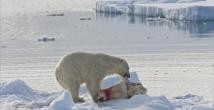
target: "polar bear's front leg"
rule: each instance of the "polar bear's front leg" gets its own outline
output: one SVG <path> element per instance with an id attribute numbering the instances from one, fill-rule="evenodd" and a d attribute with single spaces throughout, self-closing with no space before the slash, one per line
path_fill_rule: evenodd
<path id="1" fill-rule="evenodd" d="M 69 88 L 70 91 L 74 102 L 84 102 L 84 99 L 79 97 L 79 92 L 80 84 L 78 85 L 73 85 L 70 87 Z"/>
<path id="2" fill-rule="evenodd" d="M 91 80 L 86 82 L 87 88 L 92 97 L 93 101 L 96 102 L 98 101 L 97 96 L 98 98 L 99 88 L 99 84 L 101 83 L 97 82 L 94 78 L 94 81 L 93 79 Z"/>

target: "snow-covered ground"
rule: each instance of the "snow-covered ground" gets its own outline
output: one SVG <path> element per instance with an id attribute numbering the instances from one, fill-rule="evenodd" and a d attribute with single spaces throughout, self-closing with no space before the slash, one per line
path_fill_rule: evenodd
<path id="1" fill-rule="evenodd" d="M 106 53 L 124 58 L 128 61 L 131 69 L 138 72 L 139 78 L 148 90 L 149 97 L 143 96 L 137 96 L 132 99 L 105 103 L 102 106 L 109 108 L 122 109 L 127 106 L 123 103 L 128 103 L 133 104 L 133 109 L 139 109 L 147 107 L 152 109 L 156 106 L 161 107 L 170 107 L 169 105 L 175 105 L 177 110 L 189 110 L 193 107 L 200 108 L 198 107 L 208 108 L 212 106 L 213 94 L 214 88 L 213 84 L 214 80 L 213 63 L 213 23 L 211 22 L 204 22 L 197 24 L 197 22 L 176 22 L 160 20 L 161 21 L 141 21 L 142 19 L 134 18 L 135 22 L 133 24 L 127 22 L 134 19 L 125 16 L 111 17 L 103 17 L 96 16 L 96 21 L 94 13 L 87 13 L 75 12 L 73 13 L 67 13 L 63 16 L 52 17 L 44 15 L 29 16 L 13 17 L 9 17 L 2 19 L 1 42 L 0 58 L 1 62 L 0 69 L 0 81 L 7 81 L 17 79 L 23 80 L 19 81 L 8 82 L 4 87 L 1 83 L 1 95 L 0 102 L 1 108 L 13 109 L 14 107 L 22 109 L 29 109 L 33 108 L 38 109 L 48 109 L 49 105 L 56 106 L 57 100 L 52 103 L 56 98 L 61 95 L 61 88 L 56 81 L 54 74 L 55 66 L 60 57 L 69 52 L 78 51 L 101 52 Z M 99 107 L 92 102 L 88 94 L 83 91 L 82 94 L 87 99 L 86 103 L 80 104 L 70 104 L 76 107 L 90 109 Z M 38 38 L 44 35 L 57 39 L 53 42 L 38 42 Z M 81 16 L 91 17 L 93 19 L 88 21 L 80 21 Z M 59 104 L 63 106 L 67 106 L 68 102 Z M 68 100 L 67 98 L 61 98 L 62 102 Z M 29 87 L 21 81 L 25 81 L 30 87 Z M 47 92 L 36 91 L 33 89 L 45 91 Z M 154 103 L 154 106 L 149 106 Z M 145 100 L 149 103 L 144 102 Z"/>
<path id="2" fill-rule="evenodd" d="M 1 110 L 57 110 L 114 110 L 112 109 L 121 110 L 213 110 L 214 108 L 214 107 L 213 103 L 208 102 L 201 97 L 196 95 L 188 94 L 184 96 L 180 96 L 169 99 L 168 99 L 164 96 L 152 96 L 136 95 L 129 99 L 119 99 L 97 104 L 92 102 L 89 95 L 86 90 L 84 85 L 81 90 L 85 90 L 80 93 L 86 99 L 87 99 L 85 103 L 74 103 L 70 94 L 67 90 L 65 90 L 61 92 L 53 93 L 49 93 L 42 91 L 38 91 L 31 88 L 23 81 L 21 80 L 11 80 L 13 81 L 1 82 L 0 85 L 0 106 Z"/>
<path id="3" fill-rule="evenodd" d="M 172 19 L 181 20 L 205 20 L 203 21 L 210 20 L 214 20 L 214 1 L 212 0 L 97 0 L 96 5 L 96 9 L 98 12 L 111 13 L 121 13 L 137 15 L 142 16 L 151 17 Z"/>
<path id="4" fill-rule="evenodd" d="M 172 21 L 159 18 L 157 20 L 123 15 L 119 16 L 103 15 L 96 14 L 93 12 L 73 12 L 70 10 L 91 10 L 96 7 L 95 0 L 5 0 L 1 0 L 1 13 L 0 56 L 0 81 L 5 81 L 0 84 L 0 110 L 27 109 L 55 109 L 59 107 L 78 109 L 106 109 L 143 109 L 153 109 L 157 107 L 160 109 L 174 108 L 177 110 L 213 110 L 214 90 L 214 80 L 213 62 L 214 56 L 213 52 L 214 48 L 213 38 L 214 34 L 214 24 L 212 21 L 208 22 L 202 22 Z M 83 85 L 81 90 L 81 95 L 86 98 L 86 102 L 82 104 L 74 104 L 67 92 L 58 92 L 63 89 L 57 83 L 54 74 L 54 69 L 58 60 L 66 53 L 77 51 L 101 52 L 125 58 L 128 62 L 131 69 L 137 71 L 140 79 L 148 90 L 148 96 L 136 96 L 128 100 L 122 99 L 97 105 L 93 103 Z M 151 5 L 155 6 L 154 2 L 167 2 L 171 1 L 174 2 L 161 5 L 163 6 L 172 5 L 175 1 L 181 3 L 177 5 L 183 5 L 198 4 L 207 6 L 212 4 L 213 0 L 206 1 L 202 0 L 191 0 L 186 4 L 179 2 L 187 2 L 187 0 L 152 0 L 153 2 L 142 0 L 140 4 Z M 43 36 L 48 36 L 48 38 L 55 38 L 54 42 L 37 42 Z M 50 14 L 63 14 L 63 16 L 46 16 Z M 79 20 L 83 17 L 90 18 L 90 20 Z"/>

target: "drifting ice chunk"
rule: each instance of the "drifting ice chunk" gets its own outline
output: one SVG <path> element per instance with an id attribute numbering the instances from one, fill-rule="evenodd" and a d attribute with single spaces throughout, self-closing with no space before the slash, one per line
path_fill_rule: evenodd
<path id="1" fill-rule="evenodd" d="M 42 35 L 44 36 L 40 36 L 42 37 L 37 40 L 40 42 L 46 42 L 51 41 L 55 41 L 55 38 L 51 38 L 46 35 Z"/>

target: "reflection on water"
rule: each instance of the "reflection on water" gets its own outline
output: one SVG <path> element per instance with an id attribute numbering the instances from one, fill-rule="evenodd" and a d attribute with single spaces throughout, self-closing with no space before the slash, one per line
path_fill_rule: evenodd
<path id="1" fill-rule="evenodd" d="M 214 36 L 206 35 L 207 34 L 214 33 L 214 21 L 183 21 L 173 20 L 169 20 L 162 18 L 147 18 L 143 16 L 138 16 L 128 15 L 118 14 L 100 13 L 96 13 L 96 18 L 99 20 L 105 21 L 109 21 L 126 22 L 132 24 L 139 24 L 157 27 L 160 27 L 167 26 L 169 29 L 176 30 L 191 34 L 195 34 L 192 36 L 190 34 L 190 37 L 202 37 L 200 38 L 209 37 L 214 37 Z"/>

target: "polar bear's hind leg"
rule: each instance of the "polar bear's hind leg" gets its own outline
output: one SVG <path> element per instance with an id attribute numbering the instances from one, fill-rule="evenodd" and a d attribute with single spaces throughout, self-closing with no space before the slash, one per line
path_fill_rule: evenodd
<path id="1" fill-rule="evenodd" d="M 86 84 L 88 90 L 91 95 L 94 102 L 95 102 L 99 101 L 97 99 L 99 91 L 99 84 L 101 83 L 94 81 L 96 80 L 90 80 L 92 81 L 87 81 Z"/>
<path id="2" fill-rule="evenodd" d="M 80 84 L 74 84 L 70 86 L 69 89 L 70 92 L 72 96 L 74 102 L 84 102 L 85 100 L 83 98 L 79 97 L 79 92 Z"/>

